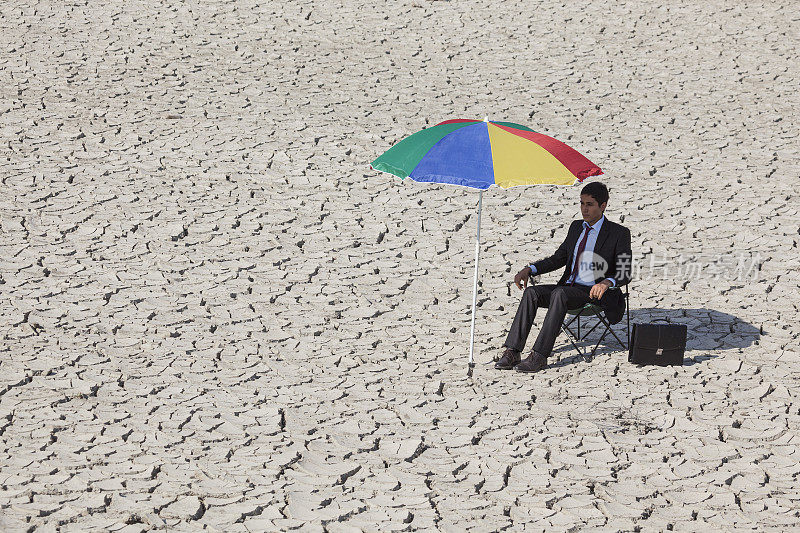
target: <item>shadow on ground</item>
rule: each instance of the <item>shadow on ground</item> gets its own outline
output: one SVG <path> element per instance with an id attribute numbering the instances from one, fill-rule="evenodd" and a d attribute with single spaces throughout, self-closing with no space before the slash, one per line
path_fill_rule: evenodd
<path id="1" fill-rule="evenodd" d="M 760 340 L 761 329 L 733 315 L 712 309 L 702 308 L 678 309 L 650 308 L 631 309 L 630 316 L 630 326 L 632 331 L 634 323 L 656 323 L 685 324 L 687 328 L 687 340 L 685 365 L 699 363 L 717 356 L 706 353 L 690 353 L 712 350 L 725 350 L 746 348 Z M 583 361 L 563 333 L 557 340 L 553 354 L 560 358 L 557 365 L 561 366 Z M 609 333 L 597 350 L 595 356 L 623 351 L 627 353 L 627 348 L 622 346 Z M 577 344 L 581 349 L 590 352 L 602 334 L 602 325 L 593 331 L 585 341 Z M 613 326 L 613 330 L 622 341 L 627 341 L 627 323 L 624 317 L 621 322 Z M 582 322 L 582 331 L 589 329 L 598 321 L 593 318 L 584 318 Z"/>

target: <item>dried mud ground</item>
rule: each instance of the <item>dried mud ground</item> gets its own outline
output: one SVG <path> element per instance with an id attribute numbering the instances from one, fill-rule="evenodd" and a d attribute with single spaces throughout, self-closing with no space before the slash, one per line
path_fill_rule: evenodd
<path id="1" fill-rule="evenodd" d="M 795 2 L 430 2 L 216 2 L 41 2 L 10 0 L 0 4 L 0 525 L 3 531 L 226 531 L 549 530 L 794 530 L 800 521 L 800 407 L 798 141 L 800 19 Z M 444 119 L 485 117 L 522 123 L 573 145 L 602 167 L 612 195 L 606 215 L 632 229 L 634 250 L 645 266 L 631 286 L 632 321 L 669 320 L 690 327 L 684 367 L 635 367 L 617 345 L 607 342 L 592 362 L 581 362 L 561 339 L 550 369 L 532 376 L 492 369 L 521 294 L 508 283 L 523 264 L 553 251 L 578 213 L 576 186 L 493 189 L 484 195 L 476 367 L 470 378 L 467 365 L 477 191 L 407 182 L 370 170 L 369 162 L 403 136 Z"/>

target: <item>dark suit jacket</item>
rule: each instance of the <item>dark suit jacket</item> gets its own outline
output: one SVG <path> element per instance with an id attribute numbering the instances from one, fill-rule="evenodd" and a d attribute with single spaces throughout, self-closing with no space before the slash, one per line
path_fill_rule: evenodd
<path id="1" fill-rule="evenodd" d="M 594 249 L 594 253 L 602 257 L 608 267 L 607 272 L 598 272 L 597 283 L 607 278 L 615 278 L 618 288 L 630 282 L 632 261 L 631 244 L 631 235 L 629 229 L 606 218 L 603 223 L 598 235 Z M 583 220 L 575 220 L 571 224 L 566 238 L 553 255 L 534 263 L 538 275 L 551 272 L 563 267 L 564 272 L 557 285 L 564 285 L 571 273 L 572 259 L 576 243 L 582 232 Z M 599 302 L 611 324 L 620 322 L 625 310 L 625 300 L 621 290 L 607 290 Z"/>

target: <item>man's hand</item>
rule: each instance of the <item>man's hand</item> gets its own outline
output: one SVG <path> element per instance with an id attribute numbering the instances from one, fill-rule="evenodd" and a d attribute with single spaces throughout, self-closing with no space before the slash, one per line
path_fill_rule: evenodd
<path id="1" fill-rule="evenodd" d="M 523 283 L 525 288 L 527 288 L 529 279 L 532 273 L 532 271 L 530 267 L 527 266 L 515 275 L 514 282 L 518 289 L 523 290 Z"/>
<path id="2" fill-rule="evenodd" d="M 589 294 L 590 298 L 600 300 L 604 294 L 612 284 L 610 280 L 604 280 L 599 283 L 595 284 L 590 290 Z"/>

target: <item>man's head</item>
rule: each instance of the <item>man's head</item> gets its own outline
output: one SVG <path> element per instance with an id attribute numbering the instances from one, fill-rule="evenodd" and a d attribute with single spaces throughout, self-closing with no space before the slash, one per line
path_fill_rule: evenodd
<path id="1" fill-rule="evenodd" d="M 580 198 L 581 213 L 585 222 L 593 224 L 601 218 L 606 207 L 609 196 L 607 187 L 602 182 L 591 182 L 584 186 L 581 191 Z"/>

